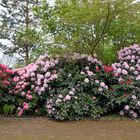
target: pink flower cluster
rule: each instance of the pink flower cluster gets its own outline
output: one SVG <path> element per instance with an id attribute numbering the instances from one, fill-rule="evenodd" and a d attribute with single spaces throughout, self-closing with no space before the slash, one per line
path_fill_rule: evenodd
<path id="1" fill-rule="evenodd" d="M 19 117 L 23 115 L 24 111 L 29 109 L 29 107 L 28 103 L 24 102 L 23 104 L 23 108 L 19 107 L 18 108 L 18 112 L 19 110 L 18 115 Z"/>
<path id="2" fill-rule="evenodd" d="M 124 106 L 124 109 L 120 111 L 120 115 L 123 115 L 121 116 L 125 115 L 129 116 L 133 118 L 135 118 L 139 117 L 140 113 L 139 110 L 140 112 L 140 100 L 138 96 L 134 95 L 131 96 L 131 100 L 129 104 L 128 106 L 128 104 Z"/>
<path id="3" fill-rule="evenodd" d="M 11 77 L 14 73 L 14 71 L 6 67 L 5 65 L 1 64 L 0 65 L 0 83 L 2 86 L 6 88 L 6 87 L 10 85 L 12 81 L 12 77 Z"/>
<path id="4" fill-rule="evenodd" d="M 18 94 L 19 96 L 23 97 L 24 101 L 27 102 L 31 101 L 34 98 L 34 94 L 32 93 L 36 93 L 35 95 L 39 95 L 39 96 L 46 92 L 50 89 L 48 84 L 49 84 L 50 81 L 54 80 L 58 77 L 57 72 L 54 67 L 55 66 L 58 64 L 58 60 L 50 59 L 47 54 L 45 55 L 40 57 L 35 63 L 29 64 L 29 65 L 25 67 L 20 69 L 16 69 L 15 71 L 16 75 L 13 79 L 14 82 L 16 82 L 16 84 L 15 88 L 10 90 L 10 93 Z M 20 117 L 20 114 L 23 114 L 24 110 L 27 110 L 27 104 L 23 105 L 23 107 L 19 106 L 19 108 L 24 108 L 20 110 L 19 115 Z"/>
<path id="5" fill-rule="evenodd" d="M 112 64 L 112 66 L 114 69 L 115 74 L 122 76 L 126 75 L 130 75 L 132 79 L 133 78 L 137 80 L 140 80 L 140 47 L 137 45 L 135 44 L 131 46 L 123 49 L 118 52 L 118 56 L 119 62 L 117 63 Z"/>
<path id="6" fill-rule="evenodd" d="M 102 66 L 102 62 L 97 60 L 96 55 L 94 56 L 95 57 L 91 56 L 86 57 L 88 56 L 83 57 L 86 58 L 89 63 L 88 65 L 84 67 L 84 69 L 79 73 L 84 76 L 85 76 L 85 78 L 83 82 L 87 84 L 91 84 L 89 83 L 94 82 L 96 86 L 97 90 L 97 92 L 104 92 L 105 90 L 109 90 L 109 88 L 107 84 L 105 84 L 105 82 L 102 78 L 102 80 L 99 78 L 101 74 L 109 74 L 109 73 L 113 75 L 111 76 L 115 76 L 113 74 L 114 68 L 109 66 L 103 65 Z M 94 66 L 92 66 L 90 65 L 94 64 Z"/>
<path id="7" fill-rule="evenodd" d="M 29 65 L 21 69 L 18 69 L 14 71 L 17 72 L 18 75 L 14 77 L 13 81 L 17 82 L 16 89 L 20 91 L 22 91 L 28 87 L 30 85 L 32 90 L 39 94 L 40 95 L 48 89 L 48 83 L 53 80 L 54 80 L 58 77 L 57 75 L 57 71 L 54 69 L 53 68 L 57 63 L 58 65 L 58 60 L 50 59 L 49 59 L 48 55 L 41 56 L 41 59 L 40 59 L 36 62 Z M 52 69 L 51 71 L 49 70 Z"/>
<path id="8" fill-rule="evenodd" d="M 87 59 L 89 62 L 97 64 L 102 65 L 102 62 L 101 61 L 97 59 L 97 55 L 95 53 L 94 56 L 88 56 Z"/>
<path id="9" fill-rule="evenodd" d="M 63 102 L 69 102 L 73 99 L 77 99 L 78 97 L 76 95 L 76 90 L 77 89 L 73 88 L 72 89 L 68 91 L 66 95 L 64 95 L 60 94 L 56 96 L 56 100 L 50 99 L 48 99 L 46 105 L 46 109 L 48 113 L 49 114 L 50 114 L 56 111 L 56 108 L 54 107 L 58 106 Z"/>

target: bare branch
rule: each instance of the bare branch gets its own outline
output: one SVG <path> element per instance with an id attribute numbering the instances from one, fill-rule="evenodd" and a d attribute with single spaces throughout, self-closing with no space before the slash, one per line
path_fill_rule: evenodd
<path id="1" fill-rule="evenodd" d="M 98 37 L 93 46 L 91 53 L 93 55 L 95 48 L 103 37 L 107 26 L 109 21 L 110 11 L 110 5 L 111 4 L 107 3 L 108 9 L 108 11 L 106 19 L 105 24 L 101 33 Z"/>

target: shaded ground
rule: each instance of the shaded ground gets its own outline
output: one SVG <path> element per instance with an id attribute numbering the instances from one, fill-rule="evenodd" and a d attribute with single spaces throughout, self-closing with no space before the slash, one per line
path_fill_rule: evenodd
<path id="1" fill-rule="evenodd" d="M 10 118 L 12 119 L 6 118 L 1 118 L 0 121 L 0 140 L 140 140 L 140 121 L 136 121 L 127 119 L 120 120 L 120 119 L 111 120 L 113 119 L 105 119 L 98 121 L 84 120 L 80 121 L 62 122 L 57 122 L 42 118 L 24 119 L 16 119 Z"/>

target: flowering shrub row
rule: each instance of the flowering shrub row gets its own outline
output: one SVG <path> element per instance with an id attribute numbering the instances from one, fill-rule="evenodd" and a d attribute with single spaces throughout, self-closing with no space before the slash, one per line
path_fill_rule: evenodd
<path id="1" fill-rule="evenodd" d="M 113 69 L 114 67 L 116 74 L 117 72 L 120 78 L 120 82 L 121 81 L 123 82 L 125 77 L 129 77 L 130 81 L 129 82 L 131 81 L 132 91 L 130 97 L 129 95 L 129 99 L 123 109 L 120 113 L 121 115 L 125 115 L 129 116 L 133 118 L 140 117 L 140 101 L 139 103 L 140 95 L 140 47 L 137 45 L 135 44 L 131 46 L 123 49 L 118 52 L 118 56 L 119 62 L 114 64 L 112 64 Z"/>
<path id="2" fill-rule="evenodd" d="M 15 113 L 19 116 L 30 115 L 46 115 L 49 117 L 59 120 L 63 120 L 68 119 L 68 120 L 81 119 L 87 117 L 95 119 L 99 119 L 102 115 L 116 110 L 116 111 L 121 110 L 119 115 L 126 115 L 135 118 L 140 116 L 140 104 L 139 106 L 140 98 L 140 48 L 138 45 L 134 45 L 123 49 L 118 52 L 118 62 L 111 65 L 111 67 L 102 64 L 102 62 L 98 60 L 96 55 L 92 56 L 85 55 L 81 55 L 76 53 L 72 54 L 65 54 L 64 56 L 53 58 L 48 57 L 48 55 L 41 56 L 36 62 L 29 65 L 23 68 L 12 71 L 4 66 L 0 64 L 0 84 L 1 88 L 0 92 L 1 94 L 6 93 L 3 99 L 7 99 L 8 102 L 1 100 L 0 104 L 5 105 L 5 103 L 15 106 L 13 113 Z"/>

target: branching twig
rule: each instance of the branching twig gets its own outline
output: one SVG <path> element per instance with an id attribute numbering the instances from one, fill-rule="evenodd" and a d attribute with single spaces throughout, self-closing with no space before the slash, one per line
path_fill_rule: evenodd
<path id="1" fill-rule="evenodd" d="M 95 42 L 92 48 L 91 53 L 93 56 L 93 53 L 95 49 L 95 48 L 103 37 L 107 26 L 109 21 L 110 11 L 110 5 L 111 4 L 107 3 L 108 7 L 108 11 L 106 19 L 105 24 L 101 33 Z"/>

